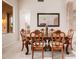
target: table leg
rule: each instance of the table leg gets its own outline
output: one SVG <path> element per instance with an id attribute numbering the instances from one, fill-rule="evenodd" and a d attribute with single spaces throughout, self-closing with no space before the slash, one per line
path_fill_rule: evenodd
<path id="1" fill-rule="evenodd" d="M 45 45 L 44 50 L 47 51 L 51 51 L 50 40 L 45 40 Z"/>
<path id="2" fill-rule="evenodd" d="M 27 50 L 26 55 L 29 53 L 29 45 L 28 47 L 29 41 L 26 41 L 25 46 Z"/>
<path id="3" fill-rule="evenodd" d="M 69 41 L 67 41 L 66 44 L 66 54 L 69 54 L 68 47 L 69 49 Z"/>

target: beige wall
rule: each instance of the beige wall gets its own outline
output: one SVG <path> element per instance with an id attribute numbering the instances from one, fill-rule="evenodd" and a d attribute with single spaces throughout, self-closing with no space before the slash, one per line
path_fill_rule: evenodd
<path id="1" fill-rule="evenodd" d="M 4 0 L 4 1 L 12 6 L 13 6 L 13 33 L 10 33 L 2 34 L 2 42 L 3 48 L 8 46 L 16 42 L 19 38 L 18 30 L 19 28 L 19 23 L 18 10 L 18 0 Z"/>
<path id="2" fill-rule="evenodd" d="M 37 13 L 60 13 L 60 27 L 54 27 L 52 28 L 59 29 L 60 29 L 64 31 L 67 31 L 67 26 L 66 13 L 66 4 L 65 6 L 66 1 L 64 0 L 44 0 L 44 2 L 37 2 L 37 0 L 20 0 L 19 3 L 19 15 L 20 19 L 19 17 L 20 21 L 20 28 L 22 28 L 27 27 L 25 25 L 26 21 L 28 23 L 30 23 L 31 30 L 33 30 L 37 28 L 39 29 L 41 28 L 37 27 Z"/>

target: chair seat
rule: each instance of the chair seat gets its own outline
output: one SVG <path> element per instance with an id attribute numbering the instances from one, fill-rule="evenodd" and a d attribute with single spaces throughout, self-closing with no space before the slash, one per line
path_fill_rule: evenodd
<path id="1" fill-rule="evenodd" d="M 33 47 L 35 51 L 40 51 L 45 47 L 41 45 L 43 44 L 41 42 L 39 46 L 39 43 L 35 43 L 37 44 L 36 46 L 34 42 L 33 44 Z"/>
<path id="2" fill-rule="evenodd" d="M 52 42 L 53 46 L 63 46 L 63 43 L 61 42 L 53 42 L 53 44 Z"/>
<path id="3" fill-rule="evenodd" d="M 52 49 L 59 50 L 63 48 L 63 43 L 59 42 L 53 42 Z"/>
<path id="4" fill-rule="evenodd" d="M 38 48 L 34 48 L 34 51 L 40 51 L 44 48 L 40 47 Z"/>
<path id="5" fill-rule="evenodd" d="M 41 44 L 39 45 L 38 41 L 37 43 L 33 43 L 34 46 L 38 46 L 42 47 L 43 43 L 39 43 Z"/>
<path id="6" fill-rule="evenodd" d="M 43 46 L 33 46 L 34 50 L 36 51 L 40 51 L 45 47 Z"/>
<path id="7" fill-rule="evenodd" d="M 64 46 L 53 46 L 53 48 L 62 48 Z"/>
<path id="8" fill-rule="evenodd" d="M 62 49 L 64 47 L 60 48 L 59 48 L 55 47 L 57 48 L 53 48 L 50 50 L 58 51 Z"/>
<path id="9" fill-rule="evenodd" d="M 52 48 L 50 49 L 57 50 L 61 50 L 63 47 L 63 43 L 59 42 L 53 42 Z"/>

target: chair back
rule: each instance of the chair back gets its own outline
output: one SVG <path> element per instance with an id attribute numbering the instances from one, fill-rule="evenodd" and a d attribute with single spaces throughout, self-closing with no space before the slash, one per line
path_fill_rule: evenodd
<path id="1" fill-rule="evenodd" d="M 74 31 L 72 30 L 74 29 L 70 29 L 68 32 L 68 36 L 67 34 L 68 38 L 73 38 Z"/>
<path id="2" fill-rule="evenodd" d="M 58 31 L 53 32 L 51 36 L 52 36 L 52 40 L 58 42 L 63 42 L 65 39 L 65 33 L 58 30 Z"/>
<path id="3" fill-rule="evenodd" d="M 43 40 L 44 36 L 44 33 L 43 33 L 38 30 L 34 30 L 36 31 L 31 32 L 30 36 L 32 41 L 32 45 L 35 46 L 41 46 L 39 45 L 43 46 L 44 44 Z"/>
<path id="4" fill-rule="evenodd" d="M 23 29 L 22 28 L 20 32 L 22 39 L 22 41 L 26 40 L 26 31 Z"/>
<path id="5" fill-rule="evenodd" d="M 66 33 L 62 32 L 60 34 L 62 42 L 65 43 L 65 34 Z"/>
<path id="6" fill-rule="evenodd" d="M 43 28 L 39 31 L 45 34 L 45 30 Z"/>

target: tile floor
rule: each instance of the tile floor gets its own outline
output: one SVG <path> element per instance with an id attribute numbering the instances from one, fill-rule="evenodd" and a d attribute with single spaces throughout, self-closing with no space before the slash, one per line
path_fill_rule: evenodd
<path id="1" fill-rule="evenodd" d="M 29 55 L 25 55 L 26 50 L 25 48 L 22 52 L 21 49 L 21 43 L 18 42 L 10 46 L 3 49 L 2 54 L 2 59 L 32 59 L 31 56 L 32 58 L 31 53 L 32 55 L 31 51 L 31 47 L 30 50 Z M 75 55 L 76 54 L 71 52 L 69 55 L 65 54 L 64 55 L 65 57 L 63 58 L 68 59 L 76 59 Z M 45 52 L 44 53 L 44 59 L 52 59 L 52 53 L 49 51 Z M 54 52 L 54 59 L 61 59 L 61 53 L 60 52 L 56 52 L 55 54 Z M 39 52 L 35 52 L 35 54 L 34 59 L 41 59 L 41 52 L 37 53 Z"/>

